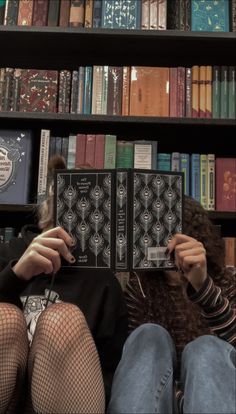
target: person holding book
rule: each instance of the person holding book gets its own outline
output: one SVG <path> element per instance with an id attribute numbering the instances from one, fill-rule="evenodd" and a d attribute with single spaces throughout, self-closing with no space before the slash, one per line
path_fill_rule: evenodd
<path id="1" fill-rule="evenodd" d="M 207 213 L 197 201 L 186 196 L 184 205 L 183 220 L 183 234 L 175 234 L 169 243 L 167 252 L 175 261 L 176 271 L 136 273 L 131 274 L 126 289 L 126 295 L 129 314 L 129 326 L 131 333 L 124 346 L 122 357 L 114 376 L 111 397 L 108 408 L 108 414 L 133 413 L 152 413 L 167 414 L 175 413 L 234 414 L 236 407 L 236 279 L 235 269 L 224 268 L 224 249 L 223 242 L 209 218 Z"/>
<path id="2" fill-rule="evenodd" d="M 103 413 L 109 396 L 112 377 L 121 355 L 123 345 L 127 336 L 127 311 L 122 290 L 118 281 L 110 271 L 83 272 L 71 267 L 61 268 L 62 259 L 73 264 L 74 258 L 70 251 L 73 241 L 70 235 L 61 227 L 53 227 L 52 192 L 46 201 L 40 206 L 38 226 L 25 226 L 21 232 L 21 237 L 12 239 L 9 244 L 0 244 L 0 391 L 0 413 L 7 412 L 17 406 L 22 390 L 20 386 L 25 378 L 26 366 L 28 377 L 27 408 L 42 413 Z M 51 168 L 66 168 L 61 158 L 54 158 L 51 163 Z M 25 318 L 22 318 L 22 308 Z"/>

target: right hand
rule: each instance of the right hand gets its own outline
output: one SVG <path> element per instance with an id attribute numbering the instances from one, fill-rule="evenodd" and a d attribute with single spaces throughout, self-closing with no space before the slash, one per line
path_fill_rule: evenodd
<path id="1" fill-rule="evenodd" d="M 28 281 L 33 277 L 43 273 L 48 274 L 57 272 L 61 266 L 61 261 L 60 256 L 63 256 L 69 263 L 74 263 L 75 259 L 71 254 L 67 246 L 73 246 L 73 241 L 69 234 L 61 227 L 56 227 L 40 234 L 39 236 L 35 237 L 24 253 L 18 261 L 13 267 L 13 270 L 17 277 L 23 280 Z"/>

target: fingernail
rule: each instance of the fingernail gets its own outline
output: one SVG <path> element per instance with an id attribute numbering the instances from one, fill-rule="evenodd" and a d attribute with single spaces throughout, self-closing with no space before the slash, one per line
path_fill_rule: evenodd
<path id="1" fill-rule="evenodd" d="M 74 263 L 76 260 L 74 256 L 70 255 L 68 255 L 68 259 L 70 263 Z"/>
<path id="2" fill-rule="evenodd" d="M 73 246 L 71 247 L 75 246 L 76 243 L 75 240 L 72 239 L 70 242 L 70 246 Z"/>

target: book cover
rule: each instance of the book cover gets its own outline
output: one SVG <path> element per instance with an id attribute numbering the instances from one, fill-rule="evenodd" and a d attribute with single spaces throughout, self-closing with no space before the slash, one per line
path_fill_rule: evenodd
<path id="1" fill-rule="evenodd" d="M 17 0 L 7 0 L 5 6 L 4 25 L 17 25 L 18 13 L 19 1 Z"/>
<path id="2" fill-rule="evenodd" d="M 32 25 L 35 26 L 46 26 L 47 22 L 48 10 L 48 0 L 34 0 L 33 12 Z"/>
<path id="3" fill-rule="evenodd" d="M 236 211 L 236 158 L 216 158 L 216 210 L 221 211 Z"/>
<path id="4" fill-rule="evenodd" d="M 56 112 L 57 108 L 57 96 L 58 76 L 58 72 L 53 70 L 23 69 L 21 79 L 20 97 L 20 101 L 19 108 L 20 112 Z"/>
<path id="5" fill-rule="evenodd" d="M 33 4 L 32 0 L 19 0 L 18 16 L 17 25 L 30 26 L 32 25 L 33 9 Z"/>
<path id="6" fill-rule="evenodd" d="M 192 0 L 191 7 L 191 31 L 220 32 L 229 32 L 229 0 L 196 0 Z"/>
<path id="7" fill-rule="evenodd" d="M 87 269 L 100 269 L 104 268 L 123 271 L 130 270 L 153 270 L 173 267 L 173 261 L 165 254 L 167 245 L 174 233 L 182 231 L 183 177 L 181 173 L 123 169 L 121 170 L 56 170 L 54 184 L 55 192 L 55 213 L 54 217 L 55 225 L 60 225 L 71 235 L 75 243 L 71 250 L 77 261 L 72 266 Z"/>
<path id="8" fill-rule="evenodd" d="M 29 202 L 31 167 L 32 139 L 32 135 L 31 131 L 25 130 L 0 130 L 0 204 L 26 204 Z"/>
<path id="9" fill-rule="evenodd" d="M 111 269 L 114 267 L 111 251 L 114 251 L 114 231 L 114 221 L 112 219 L 115 208 L 114 202 L 115 186 L 114 176 L 110 170 L 57 170 L 55 176 L 54 190 L 55 196 L 55 225 L 61 225 L 71 235 L 74 240 L 75 244 L 72 249 L 72 253 L 76 259 L 74 266 L 85 269 Z"/>

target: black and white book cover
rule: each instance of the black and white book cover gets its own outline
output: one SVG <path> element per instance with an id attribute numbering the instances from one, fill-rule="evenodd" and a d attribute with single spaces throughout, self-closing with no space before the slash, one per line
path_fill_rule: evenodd
<path id="1" fill-rule="evenodd" d="M 164 269 L 173 267 L 173 263 L 166 254 L 166 247 L 169 241 L 176 232 L 182 233 L 183 190 L 183 173 L 151 170 L 141 170 L 124 169 L 120 170 L 58 170 L 55 174 L 55 225 L 60 225 L 73 237 L 75 245 L 71 250 L 76 259 L 74 266 L 90 269 L 109 269 L 119 271 Z"/>
<path id="2" fill-rule="evenodd" d="M 85 269 L 114 269 L 113 255 L 110 253 L 114 251 L 113 243 L 115 243 L 113 226 L 115 225 L 114 217 L 115 205 L 115 178 L 113 174 L 110 170 L 57 170 L 55 173 L 54 191 L 55 199 L 55 225 L 60 225 L 72 236 L 75 244 L 71 251 L 76 260 L 73 266 Z"/>

